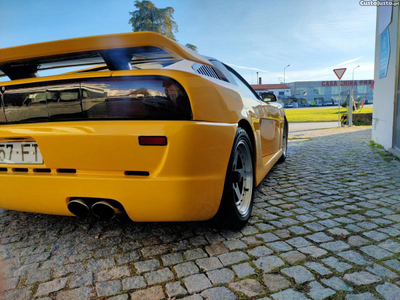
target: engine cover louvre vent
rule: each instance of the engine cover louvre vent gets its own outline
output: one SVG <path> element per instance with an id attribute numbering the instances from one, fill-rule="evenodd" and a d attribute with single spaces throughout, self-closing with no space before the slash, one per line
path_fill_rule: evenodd
<path id="1" fill-rule="evenodd" d="M 213 67 L 210 66 L 197 63 L 194 63 L 192 67 L 195 72 L 199 74 L 207 76 L 218 79 L 221 79 L 216 72 Z"/>

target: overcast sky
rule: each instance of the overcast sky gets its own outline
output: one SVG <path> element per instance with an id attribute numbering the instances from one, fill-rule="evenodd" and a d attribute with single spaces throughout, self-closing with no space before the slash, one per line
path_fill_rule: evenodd
<path id="1" fill-rule="evenodd" d="M 361 7 L 358 0 L 346 0 L 324 1 L 301 0 L 297 1 L 275 0 L 154 0 L 153 3 L 158 7 L 172 6 L 175 10 L 174 16 L 179 28 L 176 37 L 181 44 L 190 43 L 197 46 L 199 53 L 214 57 L 231 65 L 251 83 L 255 82 L 255 71 L 259 71 L 264 83 L 277 83 L 283 80 L 283 68 L 290 64 L 286 71 L 286 82 L 336 79 L 332 69 L 336 67 L 348 67 L 343 80 L 351 80 L 351 69 L 360 65 L 355 72 L 355 79 L 373 79 L 375 38 L 376 7 Z M 113 33 L 130 32 L 129 11 L 135 10 L 134 0 L 71 0 L 67 1 L 47 0 L 0 0 L 0 48 L 52 40 Z"/>

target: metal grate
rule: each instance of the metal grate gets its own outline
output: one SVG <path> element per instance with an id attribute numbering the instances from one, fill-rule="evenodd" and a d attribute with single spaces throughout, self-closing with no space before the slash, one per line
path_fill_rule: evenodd
<path id="1" fill-rule="evenodd" d="M 196 63 L 191 67 L 195 70 L 196 73 L 214 78 L 219 79 L 221 79 L 220 78 L 213 68 L 213 67 Z"/>

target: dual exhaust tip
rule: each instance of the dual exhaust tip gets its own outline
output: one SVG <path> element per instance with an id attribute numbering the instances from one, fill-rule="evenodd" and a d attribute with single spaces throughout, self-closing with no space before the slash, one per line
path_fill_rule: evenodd
<path id="1" fill-rule="evenodd" d="M 102 200 L 94 203 L 90 206 L 87 201 L 80 199 L 76 199 L 69 201 L 68 206 L 69 211 L 76 216 L 81 218 L 85 218 L 92 212 L 94 216 L 100 219 L 105 220 L 110 220 L 115 218 L 123 214 L 123 211 L 107 200 Z"/>

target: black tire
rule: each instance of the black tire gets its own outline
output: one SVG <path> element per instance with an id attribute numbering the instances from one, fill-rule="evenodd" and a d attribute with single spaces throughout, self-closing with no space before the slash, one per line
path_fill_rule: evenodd
<path id="1" fill-rule="evenodd" d="M 236 133 L 227 169 L 223 193 L 219 209 L 216 215 L 213 219 L 217 226 L 233 230 L 238 230 L 244 227 L 247 223 L 251 215 L 253 206 L 254 190 L 255 185 L 253 147 L 249 137 L 246 131 L 239 127 Z M 249 151 L 248 156 L 244 153 Z M 240 200 L 237 196 L 240 195 Z"/>
<path id="2" fill-rule="evenodd" d="M 282 156 L 279 158 L 278 163 L 282 163 L 286 160 L 287 156 L 288 134 L 288 126 L 286 118 L 285 117 L 284 124 L 283 132 L 282 137 Z"/>

